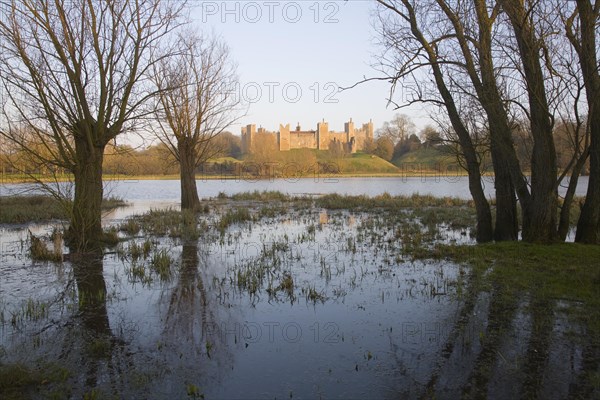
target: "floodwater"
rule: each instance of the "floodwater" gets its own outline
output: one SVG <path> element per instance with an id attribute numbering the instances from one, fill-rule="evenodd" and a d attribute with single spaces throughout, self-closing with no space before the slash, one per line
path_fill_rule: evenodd
<path id="1" fill-rule="evenodd" d="M 457 197 L 463 199 L 471 199 L 467 177 L 463 176 L 441 176 L 366 178 L 343 178 L 332 176 L 317 176 L 309 178 L 265 179 L 257 179 L 249 177 L 236 177 L 229 179 L 197 179 L 198 194 L 204 198 L 215 197 L 221 192 L 227 195 L 252 191 L 279 191 L 292 195 L 314 195 L 335 193 L 347 195 L 362 195 L 375 196 L 386 192 L 392 195 L 411 195 L 415 193 L 440 197 Z M 180 180 L 130 180 L 124 179 L 105 182 L 105 195 L 119 197 L 129 201 L 180 201 Z M 18 193 L 33 188 L 29 185 L 15 184 L 0 184 L 0 196 Z M 493 178 L 484 176 L 483 183 L 484 191 L 489 199 L 495 197 Z M 579 178 L 576 195 L 585 196 L 588 180 L 587 175 Z M 565 194 L 569 178 L 565 178 L 559 189 L 559 194 Z"/>
<path id="2" fill-rule="evenodd" d="M 469 268 L 446 261 L 412 260 L 408 247 L 438 243 L 473 243 L 470 227 L 451 228 L 442 222 L 428 227 L 409 212 L 400 215 L 384 211 L 354 212 L 212 199 L 209 213 L 201 214 L 190 235 L 140 233 L 130 237 L 121 232 L 122 242 L 100 258 L 73 259 L 62 263 L 32 262 L 27 253 L 27 228 L 37 235 L 49 235 L 54 225 L 0 226 L 2 246 L 0 269 L 0 364 L 21 363 L 32 367 L 55 363 L 64 368 L 64 376 L 29 394 L 33 397 L 158 398 L 456 398 L 475 392 L 474 397 L 518 398 L 529 379 L 522 360 L 527 359 L 529 342 L 537 324 L 527 312 L 527 299 L 523 299 L 507 324 L 508 334 L 491 350 L 482 346 L 495 300 L 490 293 L 469 294 Z M 571 323 L 559 310 L 547 333 L 554 345 L 540 371 L 537 392 L 550 399 L 568 397 L 583 368 L 584 345 L 568 339 L 584 329 Z M 134 204 L 105 215 L 105 226 L 117 226 L 132 214 L 174 206 L 178 188 L 170 181 L 143 181 L 113 185 L 114 192 Z M 281 190 L 280 182 L 265 182 L 240 189 L 237 183 L 199 182 L 204 197 L 215 197 L 220 191 Z M 341 181 L 347 193 L 363 193 L 367 190 L 396 193 L 390 179 Z M 224 227 L 220 224 L 226 214 L 245 208 L 253 218 Z M 290 193 L 323 193 L 330 187 L 304 182 L 285 190 Z M 481 361 L 486 352 L 495 351 L 491 369 L 482 382 L 480 370 L 490 366 Z M 436 194 L 450 195 L 447 186 Z M 157 266 L 167 258 L 167 267 Z"/>

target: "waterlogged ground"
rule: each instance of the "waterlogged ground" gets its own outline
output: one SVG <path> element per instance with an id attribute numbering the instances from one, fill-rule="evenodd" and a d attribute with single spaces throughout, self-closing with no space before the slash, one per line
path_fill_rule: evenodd
<path id="1" fill-rule="evenodd" d="M 461 201 L 425 201 L 417 207 L 406 207 L 385 196 L 371 206 L 334 197 L 326 201 L 255 196 L 208 200 L 205 211 L 197 216 L 167 209 L 129 219 L 124 208 L 106 222 L 117 230 L 121 242 L 101 257 L 67 257 L 63 263 L 31 261 L 28 252 L 29 241 L 27 229 L 3 227 L 0 299 L 0 364 L 30 375 L 30 380 L 4 394 L 9 396 L 92 398 L 435 398 L 480 397 L 503 398 L 526 397 L 557 398 L 586 396 L 599 392 L 580 389 L 598 369 L 593 356 L 590 361 L 586 329 L 560 310 L 578 306 L 565 299 L 553 314 L 535 312 L 535 298 L 499 299 L 493 287 L 477 286 L 480 277 L 470 267 L 448 261 L 422 258 L 438 244 L 473 243 L 473 210 Z M 29 227 L 35 235 L 50 237 L 54 224 Z"/>

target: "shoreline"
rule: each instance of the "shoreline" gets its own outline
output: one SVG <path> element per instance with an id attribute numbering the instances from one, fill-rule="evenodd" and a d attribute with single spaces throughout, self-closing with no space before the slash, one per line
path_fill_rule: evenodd
<path id="1" fill-rule="evenodd" d="M 318 179 L 373 178 L 440 178 L 449 177 L 456 178 L 469 176 L 464 172 L 448 174 L 429 170 L 431 171 L 405 171 L 397 173 L 353 173 L 331 174 L 313 174 L 291 175 L 256 176 L 243 174 L 222 174 L 210 175 L 196 174 L 196 181 L 212 181 L 216 180 L 231 181 L 255 181 L 286 180 L 309 179 L 313 178 Z M 67 182 L 72 181 L 72 177 L 66 176 L 57 178 L 51 177 L 38 177 L 34 178 L 13 175 L 7 176 L 0 175 L 0 184 L 31 184 L 40 182 L 44 183 L 61 182 Z M 180 180 L 179 174 L 170 174 L 168 175 L 104 175 L 102 180 L 107 182 L 114 181 L 160 180 Z M 490 173 L 483 177 L 490 177 L 494 175 Z"/>

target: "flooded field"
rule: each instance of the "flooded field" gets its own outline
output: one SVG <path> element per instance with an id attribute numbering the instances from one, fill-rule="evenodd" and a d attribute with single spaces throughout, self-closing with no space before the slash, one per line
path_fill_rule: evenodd
<path id="1" fill-rule="evenodd" d="M 52 250 L 54 225 L 3 226 L 0 298 L 0 366 L 11 366 L 25 381 L 18 391 L 4 393 L 18 397 L 17 392 L 35 398 L 438 398 L 586 397 L 598 394 L 598 352 L 581 319 L 571 318 L 579 303 L 563 298 L 550 308 L 525 293 L 509 298 L 482 282 L 494 267 L 493 259 L 480 270 L 435 254 L 440 245 L 473 244 L 474 210 L 463 200 L 412 197 L 412 203 L 385 195 L 368 206 L 356 197 L 291 198 L 284 195 L 222 196 L 205 202 L 204 213 L 195 215 L 164 207 L 147 212 L 143 207 L 123 208 L 106 219 L 106 229 L 112 229 L 120 241 L 101 256 L 66 256 L 63 262 L 31 261 L 29 229 Z"/>

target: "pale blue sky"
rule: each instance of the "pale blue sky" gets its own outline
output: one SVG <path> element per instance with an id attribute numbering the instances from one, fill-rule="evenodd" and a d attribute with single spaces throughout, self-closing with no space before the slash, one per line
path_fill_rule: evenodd
<path id="1" fill-rule="evenodd" d="M 337 92 L 336 86 L 344 87 L 377 74 L 371 67 L 378 51 L 371 15 L 375 7 L 375 1 L 230 1 L 207 1 L 197 0 L 191 17 L 193 22 L 203 30 L 212 31 L 223 38 L 230 47 L 232 57 L 237 63 L 241 82 L 240 95 L 251 102 L 247 116 L 231 130 L 238 135 L 240 126 L 251 123 L 276 131 L 281 123 L 289 123 L 294 127 L 299 122 L 303 129 L 316 128 L 316 123 L 324 118 L 328 122 L 330 130 L 343 130 L 343 123 L 351 117 L 358 126 L 372 118 L 376 129 L 396 113 L 386 100 L 390 84 L 383 82 L 369 82 L 347 91 Z M 420 129 L 428 122 L 423 111 L 414 108 L 400 111 L 410 115 Z"/>

